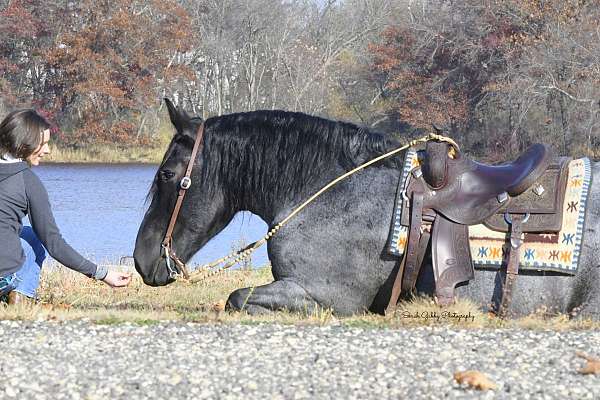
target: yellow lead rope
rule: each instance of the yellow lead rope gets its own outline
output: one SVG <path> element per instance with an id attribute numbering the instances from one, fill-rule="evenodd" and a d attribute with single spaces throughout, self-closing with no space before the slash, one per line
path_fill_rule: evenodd
<path id="1" fill-rule="evenodd" d="M 229 268 L 250 256 L 255 250 L 263 245 L 283 226 L 309 204 L 326 191 L 344 179 L 357 172 L 375 163 L 416 145 L 420 143 L 425 143 L 431 140 L 443 141 L 449 143 L 453 146 L 455 151 L 459 151 L 459 147 L 453 139 L 433 133 L 428 134 L 428 135 L 415 139 L 404 145 L 389 152 L 375 158 L 353 169 L 331 181 L 299 206 L 280 222 L 273 227 L 263 238 L 244 249 L 237 251 L 208 264 L 205 264 L 189 274 L 188 282 L 195 283 L 204 280 L 215 275 L 221 271 Z M 209 270 L 232 258 L 234 259 L 216 270 Z M 180 276 L 179 279 L 184 279 Z"/>

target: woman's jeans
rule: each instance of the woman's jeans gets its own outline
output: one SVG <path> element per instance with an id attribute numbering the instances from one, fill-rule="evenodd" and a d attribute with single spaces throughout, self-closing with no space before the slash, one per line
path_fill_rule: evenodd
<path id="1" fill-rule="evenodd" d="M 25 260 L 23 266 L 16 272 L 6 277 L 0 279 L 0 297 L 5 295 L 13 290 L 29 297 L 35 298 L 37 289 L 39 285 L 40 275 L 42 264 L 46 257 L 46 252 L 42 244 L 34 232 L 32 228 L 28 226 L 24 226 L 21 233 L 21 243 L 25 256 Z"/>

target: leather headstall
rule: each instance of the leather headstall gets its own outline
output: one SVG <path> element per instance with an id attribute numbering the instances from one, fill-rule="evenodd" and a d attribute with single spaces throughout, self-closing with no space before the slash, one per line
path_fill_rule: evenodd
<path id="1" fill-rule="evenodd" d="M 172 250 L 172 235 L 182 204 L 184 198 L 187 191 L 192 186 L 191 174 L 195 161 L 195 159 L 201 145 L 204 132 L 205 123 L 203 121 L 198 129 L 193 148 L 186 172 L 179 184 L 179 190 L 178 195 L 165 236 L 162 242 L 161 246 L 164 251 L 169 277 L 173 279 L 180 274 L 189 279 L 189 273 L 185 263 L 180 260 Z M 171 260 L 174 261 L 177 267 L 171 266 Z"/>

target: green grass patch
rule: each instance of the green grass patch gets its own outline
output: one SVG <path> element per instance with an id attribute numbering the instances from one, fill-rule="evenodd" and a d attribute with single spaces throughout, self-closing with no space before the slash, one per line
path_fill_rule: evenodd
<path id="1" fill-rule="evenodd" d="M 114 316 L 109 316 L 111 317 L 101 318 L 93 321 L 95 324 L 100 325 L 113 325 L 120 324 L 126 321 L 118 317 Z"/>

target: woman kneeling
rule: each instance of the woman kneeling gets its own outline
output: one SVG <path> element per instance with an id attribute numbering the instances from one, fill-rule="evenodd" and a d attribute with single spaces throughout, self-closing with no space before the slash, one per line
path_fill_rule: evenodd
<path id="1" fill-rule="evenodd" d="M 98 266 L 83 257 L 65 242 L 54 220 L 47 192 L 39 178 L 32 172 L 31 167 L 36 166 L 45 155 L 49 154 L 50 124 L 32 109 L 13 111 L 0 124 L 0 244 L 0 297 L 7 296 L 10 304 L 36 297 L 42 263 L 46 256 L 46 251 L 60 263 L 91 278 L 102 280 L 110 286 L 115 287 L 127 286 L 131 280 L 130 274 L 107 270 L 106 266 Z M 29 217 L 32 227 L 23 227 L 22 221 L 25 216 Z"/>

